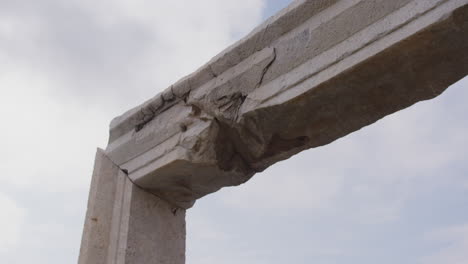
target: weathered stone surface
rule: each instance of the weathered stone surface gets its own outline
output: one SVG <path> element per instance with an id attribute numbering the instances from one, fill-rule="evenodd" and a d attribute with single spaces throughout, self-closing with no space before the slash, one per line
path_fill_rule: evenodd
<path id="1" fill-rule="evenodd" d="M 103 264 L 168 263 L 181 264 L 185 263 L 185 210 L 177 209 L 153 195 L 143 190 L 131 182 L 126 174 L 106 156 L 103 151 L 99 150 L 96 155 L 95 166 L 91 186 L 79 260 L 78 264 Z"/>
<path id="2" fill-rule="evenodd" d="M 468 74 L 468 0 L 395 0 L 303 1 L 295 2 L 279 14 L 266 22 L 245 38 L 229 48 L 193 74 L 183 79 L 149 101 L 117 118 L 111 123 L 110 140 L 105 153 L 122 169 L 127 171 L 133 182 L 145 189 L 182 208 L 190 208 L 196 199 L 224 187 L 241 184 L 260 171 L 303 150 L 324 145 L 372 123 L 385 116 L 422 100 L 430 99 L 440 94 L 451 84 Z"/>
<path id="3" fill-rule="evenodd" d="M 258 172 L 303 150 L 324 145 L 372 123 L 385 116 L 422 100 L 430 99 L 440 94 L 451 84 L 464 77 L 468 72 L 468 0 L 303 0 L 293 2 L 290 6 L 261 25 L 245 38 L 224 51 L 194 73 L 180 80 L 160 94 L 112 121 L 108 148 L 97 152 L 79 260 L 79 264 L 185 263 L 185 208 L 190 208 L 198 198 L 218 190 L 223 187 L 242 184 Z"/>
<path id="4" fill-rule="evenodd" d="M 85 224 L 82 237 L 82 242 L 80 251 L 79 264 L 97 263 L 107 263 L 106 260 L 108 257 L 108 246 L 111 242 L 111 235 L 113 212 L 113 206 L 116 195 L 117 187 L 117 179 L 120 175 L 120 169 L 109 160 L 102 151 L 98 150 L 96 156 L 94 169 L 89 196 L 87 214 L 86 212 Z"/>

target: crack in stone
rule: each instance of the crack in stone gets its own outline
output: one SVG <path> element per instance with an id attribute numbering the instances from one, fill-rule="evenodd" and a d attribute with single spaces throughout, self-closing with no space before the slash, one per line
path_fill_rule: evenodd
<path id="1" fill-rule="evenodd" d="M 149 190 L 139 185 L 132 180 L 129 176 L 129 172 L 128 170 L 121 167 L 117 164 L 109 157 L 106 155 L 109 161 L 111 161 L 113 165 L 117 167 L 120 171 L 124 173 L 125 177 L 135 186 L 146 193 L 147 193 L 171 205 L 173 209 L 172 210 L 174 214 L 179 210 L 185 210 L 185 209 L 162 197 L 157 195 Z"/>
<path id="2" fill-rule="evenodd" d="M 346 52 L 331 62 L 323 66 L 311 73 L 305 76 L 291 84 L 279 90 L 275 93 L 267 97 L 262 100 L 253 100 L 260 103 L 264 103 L 277 96 L 289 90 L 293 87 L 298 86 L 303 83 L 309 79 L 314 77 L 326 70 L 337 64 L 347 58 L 359 52 L 369 46 L 373 44 L 383 38 L 391 34 L 408 25 L 412 22 L 425 15 L 435 9 L 441 5 L 446 1 L 440 0 L 433 6 L 429 9 L 418 13 L 410 19 L 400 24 L 393 28 L 379 33 L 371 39 L 362 45 L 351 51 Z M 345 39 L 339 43 L 341 43 L 347 40 Z"/>
<path id="3" fill-rule="evenodd" d="M 260 79 L 255 88 L 257 88 L 261 86 L 263 82 L 265 76 L 267 72 L 275 61 L 277 56 L 276 52 L 276 48 L 274 47 L 272 48 L 273 52 L 273 56 L 271 60 L 265 67 L 262 72 Z"/>

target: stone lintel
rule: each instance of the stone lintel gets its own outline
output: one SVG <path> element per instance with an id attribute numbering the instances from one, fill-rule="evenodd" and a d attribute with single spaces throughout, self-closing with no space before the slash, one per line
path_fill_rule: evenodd
<path id="1" fill-rule="evenodd" d="M 245 38 L 230 47 L 194 73 L 176 83 L 157 96 L 112 121 L 109 142 L 106 153 L 130 178 L 135 184 L 181 208 L 190 208 L 196 199 L 225 187 L 242 184 L 256 173 L 303 150 L 324 145 L 420 101 L 434 98 L 468 73 L 468 0 L 304 0 L 294 2 L 287 8 L 261 25 Z"/>

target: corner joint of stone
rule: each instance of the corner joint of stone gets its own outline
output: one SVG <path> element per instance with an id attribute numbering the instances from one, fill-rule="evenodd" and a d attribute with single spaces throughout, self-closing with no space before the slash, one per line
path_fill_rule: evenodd
<path id="1" fill-rule="evenodd" d="M 97 148 L 97 152 L 102 155 L 106 157 L 113 165 L 119 169 L 119 171 L 123 173 L 130 183 L 137 187 L 139 189 L 167 203 L 172 207 L 171 212 L 175 215 L 176 215 L 178 211 L 188 209 L 179 206 L 161 197 L 141 186 L 136 183 L 130 178 L 128 170 L 121 167 L 110 157 L 109 157 L 103 149 L 99 148 Z"/>

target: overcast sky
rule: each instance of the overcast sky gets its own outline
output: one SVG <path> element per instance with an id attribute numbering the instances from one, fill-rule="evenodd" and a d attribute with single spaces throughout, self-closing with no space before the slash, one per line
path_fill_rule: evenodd
<path id="1" fill-rule="evenodd" d="M 198 67 L 291 1 L 283 0 L 204 0 L 192 1 L 116 0 L 0 0 L 0 263 L 16 264 L 22 263 L 55 264 L 76 263 L 79 249 L 89 186 L 96 147 L 105 147 L 108 135 L 108 125 L 111 119 L 154 95 Z M 306 151 L 259 174 L 243 186 L 224 189 L 200 200 L 188 213 L 187 264 L 251 264 L 309 263 L 326 264 L 373 263 L 468 264 L 468 119 L 468 77 L 434 100 L 423 102 L 386 118 L 327 146 Z"/>

